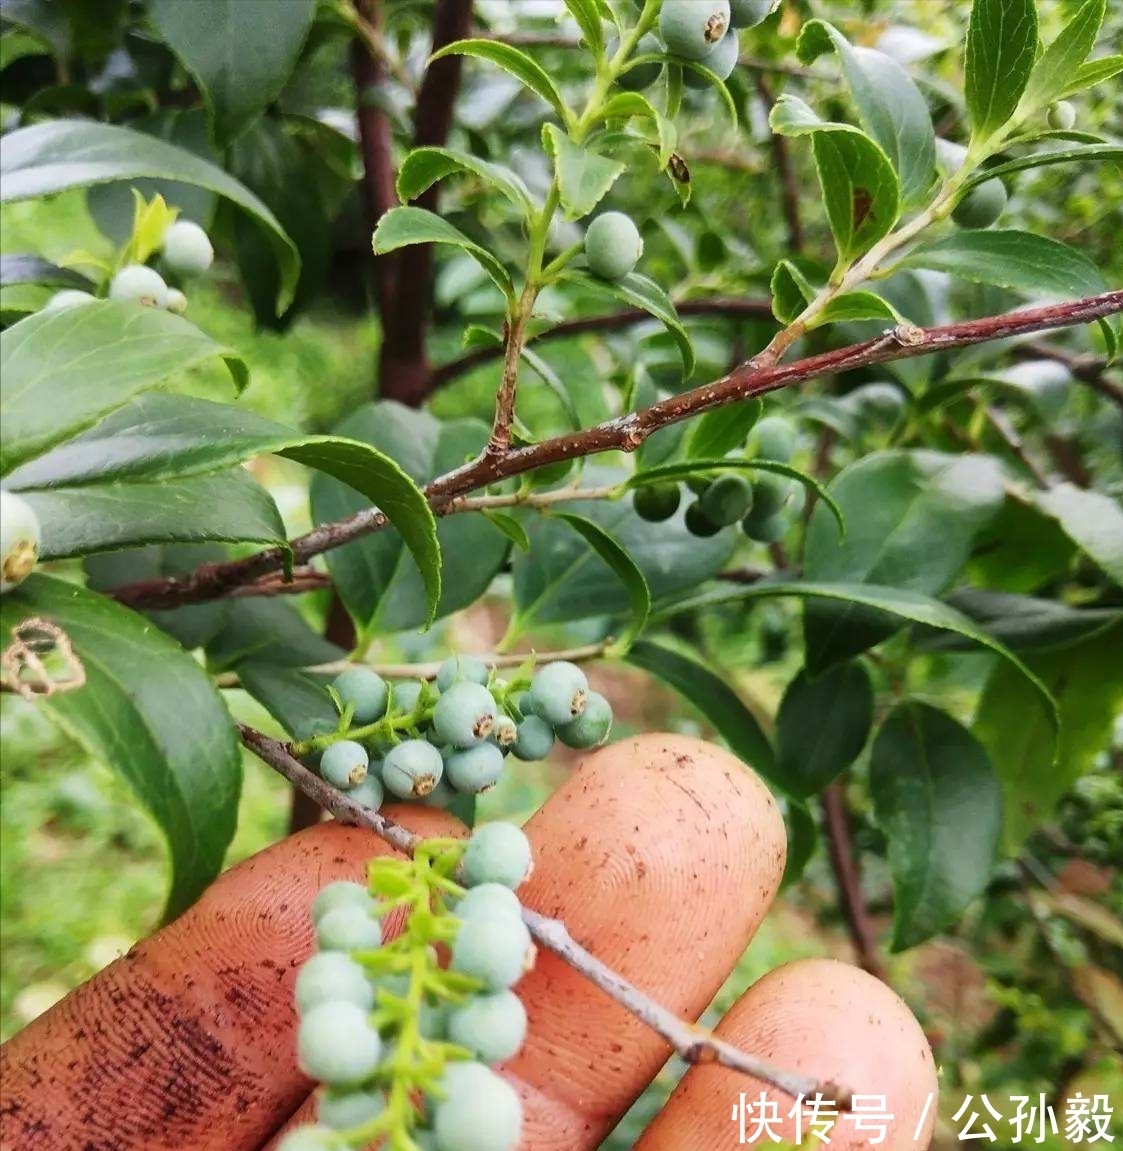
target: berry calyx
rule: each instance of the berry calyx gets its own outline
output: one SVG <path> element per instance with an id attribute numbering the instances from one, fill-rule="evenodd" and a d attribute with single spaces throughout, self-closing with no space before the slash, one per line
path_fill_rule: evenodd
<path id="1" fill-rule="evenodd" d="M 321 775 L 329 782 L 342 789 L 349 789 L 355 787 L 365 779 L 368 773 L 369 759 L 368 753 L 362 745 L 352 740 L 341 740 L 328 746 L 322 754 L 319 767 Z"/>
<path id="2" fill-rule="evenodd" d="M 168 286 L 158 273 L 144 265 L 132 264 L 121 269 L 114 275 L 109 288 L 109 299 L 138 303 L 144 306 L 158 308 L 165 308 L 168 300 Z"/>
<path id="3" fill-rule="evenodd" d="M 589 692 L 584 712 L 569 723 L 558 727 L 556 736 L 567 746 L 577 749 L 587 749 L 605 742 L 611 730 L 613 715 L 610 703 L 598 692 Z"/>
<path id="4" fill-rule="evenodd" d="M 489 739 L 505 752 L 511 748 L 517 739 L 518 727 L 515 721 L 508 716 L 500 714 L 495 721 Z"/>
<path id="5" fill-rule="evenodd" d="M 660 522 L 669 519 L 677 510 L 681 501 L 681 489 L 676 483 L 643 485 L 635 491 L 633 498 L 633 508 L 641 518 L 649 522 Z"/>
<path id="6" fill-rule="evenodd" d="M 496 702 L 487 688 L 477 683 L 462 680 L 454 683 L 441 697 L 434 708 L 432 724 L 434 733 L 440 743 L 449 744 L 457 748 L 467 748 L 484 740 L 490 733 L 498 712 Z"/>
<path id="7" fill-rule="evenodd" d="M 32 572 L 38 560 L 41 544 L 41 529 L 38 518 L 32 507 L 21 496 L 0 488 L 0 594 L 9 591 L 25 580 Z"/>
<path id="8" fill-rule="evenodd" d="M 333 1086 L 354 1084 L 370 1076 L 378 1066 L 382 1045 L 378 1032 L 371 1026 L 367 1011 L 352 1003 L 336 1001 L 323 1003 L 313 1008 L 302 1017 L 297 1033 L 298 1061 L 303 1071 L 311 1077 Z"/>
<path id="9" fill-rule="evenodd" d="M 568 661 L 558 661 L 546 665 L 538 670 L 532 679 L 529 691 L 534 711 L 542 718 L 554 726 L 571 721 L 584 710 L 588 687 L 587 678 L 580 668 Z"/>
<path id="10" fill-rule="evenodd" d="M 163 258 L 170 270 L 179 275 L 186 276 L 198 275 L 208 270 L 214 260 L 214 250 L 207 234 L 199 225 L 187 220 L 179 220 L 168 226 L 163 239 Z"/>
<path id="11" fill-rule="evenodd" d="M 398 744 L 388 752 L 382 764 L 382 779 L 386 789 L 400 798 L 407 799 L 423 798 L 431 793 L 442 777 L 444 766 L 440 751 L 426 740 L 412 739 Z"/>
<path id="12" fill-rule="evenodd" d="M 643 240 L 633 221 L 622 212 L 610 211 L 597 216 L 590 224 L 585 235 L 584 248 L 587 264 L 592 274 L 609 281 L 619 281 L 633 271 L 643 253 Z"/>
<path id="13" fill-rule="evenodd" d="M 664 0 L 659 17 L 659 32 L 669 52 L 690 60 L 702 61 L 711 55 L 725 36 L 731 21 L 730 0 Z"/>
<path id="14" fill-rule="evenodd" d="M 372 669 L 364 667 L 353 667 L 345 670 L 336 677 L 332 685 L 342 704 L 353 708 L 353 721 L 357 724 L 371 724 L 385 715 L 389 698 L 389 689 L 384 679 Z"/>
<path id="15" fill-rule="evenodd" d="M 524 832 L 510 823 L 496 822 L 483 825 L 474 829 L 463 857 L 462 869 L 470 886 L 487 883 L 497 883 L 515 889 L 530 875 L 532 867 L 532 848 Z"/>

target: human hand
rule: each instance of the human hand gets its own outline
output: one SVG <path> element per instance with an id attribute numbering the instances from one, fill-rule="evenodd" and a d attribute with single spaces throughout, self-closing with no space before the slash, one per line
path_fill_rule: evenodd
<path id="1" fill-rule="evenodd" d="M 318 888 L 337 878 L 363 879 L 366 861 L 390 849 L 368 831 L 329 823 L 284 840 L 220 877 L 197 905 L 36 1020 L 0 1050 L 0 1145 L 4 1151 L 159 1151 L 259 1151 L 290 1126 L 314 1118 L 311 1084 L 295 1067 L 292 986 L 298 966 L 313 950 L 309 907 Z M 773 900 L 783 871 L 785 834 L 776 806 L 761 782 L 725 751 L 683 736 L 649 735 L 621 742 L 590 756 L 526 826 L 535 850 L 536 872 L 518 893 L 525 904 L 564 920 L 574 936 L 634 984 L 686 1018 L 696 1019 L 733 968 Z M 935 1070 L 929 1046 L 910 1012 L 887 986 L 858 969 L 830 961 L 804 961 L 777 969 L 745 993 L 717 1030 L 727 1041 L 785 1068 L 846 1084 L 854 1093 L 883 1096 L 894 1117 L 879 1148 L 927 1147 L 934 1119 Z M 531 1021 L 524 1049 L 502 1069 L 522 1097 L 525 1120 L 521 1151 L 593 1151 L 669 1055 L 662 1039 L 555 956 L 540 952 L 536 968 L 517 985 Z M 741 1094 L 757 1100 L 765 1085 L 723 1068 L 695 1066 L 637 1144 L 638 1151 L 717 1151 L 738 1146 L 739 1128 L 729 1117 Z M 461 826 L 439 810 L 405 807 L 387 809 L 388 816 L 422 836 L 457 834 Z M 832 1148 L 866 1147 L 876 1135 L 842 1116 L 829 1134 Z M 792 1142 L 795 1123 L 787 1118 L 771 1130 Z M 782 1117 L 794 1101 L 771 1089 Z"/>

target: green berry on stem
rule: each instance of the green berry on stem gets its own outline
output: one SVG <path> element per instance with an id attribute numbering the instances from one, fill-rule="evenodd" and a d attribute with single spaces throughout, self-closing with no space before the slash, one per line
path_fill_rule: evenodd
<path id="1" fill-rule="evenodd" d="M 745 515 L 753 504 L 753 492 L 751 484 L 744 476 L 726 473 L 718 477 L 701 497 L 698 502 L 707 520 L 721 527 L 728 526 L 735 523 Z"/>
<path id="2" fill-rule="evenodd" d="M 444 768 L 441 752 L 427 740 L 411 739 L 398 744 L 388 752 L 383 761 L 381 771 L 383 783 L 388 791 L 402 799 L 419 799 L 429 795 L 442 777 Z"/>
<path id="3" fill-rule="evenodd" d="M 676 483 L 642 485 L 635 492 L 633 498 L 633 506 L 636 513 L 643 519 L 649 522 L 660 522 L 669 519 L 677 510 L 681 501 L 681 489 Z"/>
<path id="4" fill-rule="evenodd" d="M 776 0 L 731 0 L 731 18 L 733 26 L 738 29 L 751 28 L 762 22 L 769 14 Z"/>
<path id="5" fill-rule="evenodd" d="M 577 749 L 587 749 L 605 742 L 610 733 L 613 719 L 612 707 L 604 696 L 596 692 L 589 692 L 586 707 L 582 715 L 557 729 L 557 736 L 566 746 Z"/>
<path id="6" fill-rule="evenodd" d="M 66 289 L 53 294 L 40 310 L 49 313 L 62 311 L 96 302 L 96 297 L 90 293 L 79 289 Z"/>
<path id="7" fill-rule="evenodd" d="M 771 543 L 778 542 L 786 534 L 788 525 L 784 516 L 779 513 L 773 513 L 769 515 L 760 514 L 755 509 L 742 520 L 742 529 L 747 537 L 757 542 L 764 543 Z"/>
<path id="8" fill-rule="evenodd" d="M 556 661 L 540 668 L 532 678 L 529 693 L 536 713 L 552 725 L 566 723 L 580 715 L 584 709 L 588 686 L 587 678 L 580 668 L 568 661 Z"/>
<path id="9" fill-rule="evenodd" d="M 169 269 L 181 276 L 192 276 L 201 274 L 209 269 L 214 259 L 213 247 L 204 229 L 191 221 L 181 220 L 171 224 L 165 232 L 162 246 L 164 259 Z"/>
<path id="10" fill-rule="evenodd" d="M 183 314 L 187 311 L 188 301 L 186 295 L 178 289 L 169 287 L 166 308 L 172 314 Z"/>
<path id="11" fill-rule="evenodd" d="M 483 742 L 470 748 L 453 751 L 444 761 L 445 776 L 452 787 L 458 792 L 472 794 L 481 792 L 493 786 L 502 772 L 504 764 L 503 753 L 495 743 Z"/>
<path id="12" fill-rule="evenodd" d="M 618 77 L 617 83 L 621 88 L 631 91 L 640 91 L 649 87 L 657 80 L 663 69 L 662 62 L 651 61 L 629 68 Z M 653 34 L 648 33 L 641 38 L 635 50 L 635 56 L 658 54 L 662 53 L 663 47 Z"/>
<path id="13" fill-rule="evenodd" d="M 353 906 L 341 906 L 326 912 L 316 923 L 316 939 L 318 947 L 323 951 L 333 951 L 346 952 L 358 950 L 376 950 L 381 946 L 382 934 L 380 921 L 372 916 L 369 911 Z"/>
<path id="14" fill-rule="evenodd" d="M 985 229 L 994 224 L 1006 208 L 1008 197 L 1005 187 L 1000 179 L 994 178 L 986 181 L 971 189 L 958 203 L 952 213 L 952 219 L 959 226 L 970 229 Z"/>
<path id="15" fill-rule="evenodd" d="M 738 62 L 740 50 L 739 40 L 736 32 L 731 29 L 705 59 L 698 61 L 702 66 L 714 73 L 723 81 L 727 80 L 732 74 Z M 683 68 L 683 79 L 686 86 L 697 89 L 704 89 L 710 86 L 710 81 L 691 68 Z"/>
<path id="16" fill-rule="evenodd" d="M 132 264 L 124 267 L 114 275 L 109 288 L 109 297 L 114 300 L 139 303 L 144 306 L 159 308 L 166 308 L 169 287 L 158 273 L 144 265 Z"/>
<path id="17" fill-rule="evenodd" d="M 446 692 L 456 682 L 465 681 L 483 685 L 487 684 L 489 675 L 487 666 L 477 658 L 465 655 L 455 655 L 445 660 L 438 671 L 436 682 L 440 692 Z"/>
<path id="18" fill-rule="evenodd" d="M 370 724 L 381 718 L 386 712 L 389 696 L 389 689 L 384 679 L 369 667 L 353 667 L 345 670 L 336 677 L 332 684 L 344 707 L 353 706 L 353 722 L 361 725 Z"/>
<path id="19" fill-rule="evenodd" d="M 547 721 L 536 715 L 530 714 L 517 726 L 517 737 L 511 749 L 514 756 L 522 761 L 535 761 L 543 759 L 549 754 L 555 739 L 554 730 Z"/>
<path id="20" fill-rule="evenodd" d="M 322 1003 L 337 1001 L 350 1002 L 361 1008 L 369 1010 L 374 1005 L 374 990 L 363 968 L 342 951 L 324 951 L 311 956 L 300 969 L 295 984 L 295 1000 L 298 1011 L 303 1014 Z"/>
<path id="21" fill-rule="evenodd" d="M 521 920 L 522 906 L 518 897 L 510 887 L 495 882 L 486 882 L 470 888 L 457 904 L 454 910 L 456 916 L 465 921 L 474 918 L 488 919 L 504 915 L 508 915 Z"/>
<path id="22" fill-rule="evenodd" d="M 369 757 L 365 748 L 360 744 L 351 740 L 341 740 L 330 745 L 323 751 L 320 761 L 320 772 L 324 779 L 341 789 L 348 789 L 356 786 L 366 778 L 369 766 Z"/>
<path id="23" fill-rule="evenodd" d="M 632 220 L 626 214 L 616 211 L 609 211 L 597 216 L 589 225 L 585 233 L 584 248 L 588 267 L 595 276 L 610 281 L 619 281 L 632 272 L 643 254 L 643 242 L 639 232 Z"/>
<path id="24" fill-rule="evenodd" d="M 1046 118 L 1050 128 L 1060 131 L 1070 131 L 1075 126 L 1077 115 L 1074 105 L 1068 101 L 1062 100 L 1051 105 L 1047 110 Z"/>
<path id="25" fill-rule="evenodd" d="M 699 496 L 703 495 L 713 481 L 712 473 L 707 475 L 701 475 L 694 473 L 686 477 L 685 482 L 686 488 L 694 494 Z"/>
<path id="26" fill-rule="evenodd" d="M 434 1107 L 433 1127 L 438 1151 L 513 1151 L 520 1140 L 522 1129 L 522 1105 L 516 1092 L 504 1079 L 480 1063 L 450 1063 L 441 1081 L 441 1098 Z"/>
<path id="27" fill-rule="evenodd" d="M 382 1052 L 382 1044 L 378 1033 L 371 1024 L 366 1010 L 348 1002 L 329 1002 L 318 1005 L 302 1017 L 297 1034 L 298 1061 L 303 1071 L 312 1078 L 334 1086 L 343 1086 L 359 1082 L 369 1077 L 377 1068 Z"/>
<path id="28" fill-rule="evenodd" d="M 372 910 L 378 905 L 365 886 L 356 882 L 340 880 L 330 883 L 321 889 L 314 900 L 311 909 L 311 917 L 314 924 L 330 911 L 340 907 L 356 907 L 366 911 Z"/>
<path id="29" fill-rule="evenodd" d="M 730 0 L 664 0 L 659 17 L 659 32 L 669 52 L 690 60 L 703 61 L 713 53 L 726 34 L 731 22 Z"/>
<path id="30" fill-rule="evenodd" d="M 750 434 L 750 445 L 754 450 L 755 455 L 764 459 L 785 463 L 790 461 L 796 450 L 797 431 L 790 421 L 781 416 L 768 416 L 761 419 L 753 428 Z"/>
<path id="31" fill-rule="evenodd" d="M 708 519 L 700 499 L 688 506 L 684 520 L 685 526 L 692 535 L 702 538 L 706 538 L 715 535 L 721 530 L 721 526 Z"/>
<path id="32" fill-rule="evenodd" d="M 466 847 L 462 862 L 463 872 L 470 886 L 486 883 L 498 883 L 513 889 L 518 887 L 530 874 L 533 862 L 530 842 L 522 830 L 509 823 L 496 822 L 482 825 L 474 829 Z"/>
<path id="33" fill-rule="evenodd" d="M 791 494 L 791 482 L 782 476 L 763 475 L 753 483 L 753 500 L 750 515 L 758 520 L 765 520 L 781 509 Z"/>
<path id="34" fill-rule="evenodd" d="M 525 1008 L 519 996 L 509 990 L 485 996 L 476 996 L 450 1012 L 448 1023 L 448 1038 L 452 1042 L 466 1048 L 481 1061 L 488 1064 L 500 1063 L 514 1056 L 522 1046 L 526 1036 L 527 1018 Z"/>
<path id="35" fill-rule="evenodd" d="M 38 517 L 31 506 L 21 496 L 0 488 L 0 593 L 9 591 L 24 581 L 32 572 L 38 560 L 41 544 L 41 530 Z"/>
<path id="36" fill-rule="evenodd" d="M 386 1097 L 377 1091 L 363 1091 L 349 1092 L 336 1090 L 324 1093 L 317 1101 L 317 1118 L 321 1124 L 334 1130 L 346 1131 L 360 1127 L 374 1120 L 386 1109 Z"/>
<path id="37" fill-rule="evenodd" d="M 367 810 L 378 811 L 384 803 L 385 793 L 381 777 L 381 766 L 377 765 L 369 770 L 363 782 L 348 791 L 348 798 Z"/>
<path id="38" fill-rule="evenodd" d="M 285 1134 L 277 1146 L 275 1151 L 339 1151 L 338 1139 L 334 1132 L 324 1127 L 317 1125 L 297 1128 Z"/>
<path id="39" fill-rule="evenodd" d="M 485 739 L 491 731 L 498 712 L 497 704 L 485 686 L 469 681 L 457 681 L 438 700 L 433 713 L 433 730 L 439 742 L 459 748 L 471 747 Z"/>

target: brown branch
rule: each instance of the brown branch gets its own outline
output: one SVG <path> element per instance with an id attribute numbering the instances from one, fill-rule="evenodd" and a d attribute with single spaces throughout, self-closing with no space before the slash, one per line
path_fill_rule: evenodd
<path id="1" fill-rule="evenodd" d="M 1013 350 L 1014 357 L 1022 361 L 1050 360 L 1064 365 L 1076 379 L 1088 385 L 1123 409 L 1123 386 L 1106 378 L 1107 363 L 1105 359 L 1092 355 L 1074 353 L 1043 342 L 1034 341 L 1021 345 Z"/>
<path id="2" fill-rule="evenodd" d="M 651 314 L 643 310 L 629 308 L 598 316 L 585 317 L 564 321 L 533 336 L 529 342 L 535 343 L 576 337 L 580 335 L 613 330 L 652 320 Z M 710 315 L 772 320 L 773 316 L 770 301 L 763 299 L 714 298 L 681 302 L 675 306 L 680 316 Z M 489 345 L 477 349 L 434 369 L 430 377 L 430 390 L 435 390 L 461 375 L 481 365 L 503 357 L 504 345 Z"/>
<path id="3" fill-rule="evenodd" d="M 803 250 L 804 240 L 799 208 L 801 190 L 791 159 L 787 138 L 777 131 L 770 134 L 770 145 L 779 185 L 782 209 L 786 224 L 790 252 L 798 254 Z M 764 72 L 757 72 L 755 78 L 756 87 L 767 112 L 771 112 L 775 99 L 771 84 Z"/>
<path id="4" fill-rule="evenodd" d="M 818 1094 L 847 1111 L 852 1105 L 851 1093 L 836 1083 L 818 1081 L 814 1078 L 780 1068 L 736 1048 L 705 1029 L 685 1021 L 640 990 L 582 946 L 571 935 L 563 922 L 523 907 L 523 919 L 537 944 L 559 957 L 657 1033 L 688 1063 L 721 1065 L 767 1082 L 789 1095 L 813 1098 Z M 375 811 L 367 810 L 301 764 L 285 744 L 245 725 L 238 725 L 243 744 L 341 822 L 367 827 L 401 853 L 412 855 L 422 839 Z"/>
<path id="5" fill-rule="evenodd" d="M 751 360 L 720 379 L 670 397 L 647 408 L 611 419 L 578 432 L 568 433 L 495 456 L 485 455 L 427 484 L 425 495 L 436 510 L 465 493 L 549 464 L 613 450 L 635 451 L 654 431 L 704 412 L 825 375 L 1021 335 L 1081 324 L 1123 312 L 1123 289 L 1078 300 L 932 328 L 898 327 L 881 336 L 849 346 L 789 362 L 758 366 Z M 235 588 L 282 568 L 290 553 L 285 547 L 275 547 L 240 560 L 202 566 L 189 576 L 140 581 L 115 590 L 115 599 L 134 607 L 165 608 L 220 598 Z M 373 506 L 341 521 L 321 525 L 288 544 L 294 563 L 306 563 L 310 558 L 387 526 L 387 518 Z"/>
<path id="6" fill-rule="evenodd" d="M 861 887 L 859 867 L 853 848 L 849 813 L 842 785 L 836 780 L 824 790 L 821 797 L 829 858 L 839 891 L 840 900 L 851 938 L 861 967 L 878 978 L 885 980 L 885 971 L 879 952 L 875 933 Z"/>

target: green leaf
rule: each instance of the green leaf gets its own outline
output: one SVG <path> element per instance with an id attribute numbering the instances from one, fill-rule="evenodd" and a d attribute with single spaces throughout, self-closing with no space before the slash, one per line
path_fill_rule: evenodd
<path id="1" fill-rule="evenodd" d="M 850 766 L 862 751 L 872 729 L 874 696 L 869 676 L 860 662 L 852 661 L 834 667 L 813 679 L 803 669 L 790 683 L 780 704 L 776 724 L 777 774 L 789 794 L 803 798 L 818 793 Z"/>
<path id="2" fill-rule="evenodd" d="M 284 524 L 270 495 L 242 469 L 172 481 L 115 483 L 78 487 L 59 487 L 22 493 L 40 520 L 43 531 L 42 554 L 45 559 L 57 559 L 151 543 L 221 541 L 277 544 L 285 540 Z"/>
<path id="3" fill-rule="evenodd" d="M 674 689 L 694 706 L 714 727 L 736 756 L 770 782 L 775 783 L 775 761 L 772 747 L 759 722 L 729 685 L 729 677 L 718 675 L 692 657 L 650 640 L 638 640 L 627 654 L 628 662 L 654 675 Z"/>
<path id="4" fill-rule="evenodd" d="M 463 55 L 485 60 L 498 66 L 509 73 L 551 105 L 554 111 L 563 124 L 568 124 L 572 118 L 564 99 L 547 72 L 529 55 L 517 48 L 495 40 L 483 39 L 465 39 L 448 45 L 433 54 L 429 59 L 434 60 L 451 55 Z"/>
<path id="5" fill-rule="evenodd" d="M 723 457 L 727 452 L 743 447 L 751 430 L 763 412 L 763 401 L 758 398 L 751 398 L 735 404 L 705 413 L 693 423 L 686 440 L 685 453 L 690 459 L 714 459 Z"/>
<path id="6" fill-rule="evenodd" d="M 879 320 L 889 320 L 895 323 L 908 322 L 889 301 L 869 290 L 858 290 L 835 296 L 809 325 L 809 330 L 829 323 Z"/>
<path id="7" fill-rule="evenodd" d="M 391 532 L 377 532 L 327 552 L 327 562 L 344 603 L 362 631 L 397 631 L 419 627 L 472 603 L 481 596 L 507 555 L 507 539 L 478 512 L 440 517 L 431 551 L 441 557 L 440 595 L 434 610 L 432 579 L 409 560 L 402 538 Z M 360 441 L 391 461 L 415 487 L 464 463 L 485 445 L 489 428 L 478 420 L 439 421 L 429 414 L 389 402 L 359 406 L 337 429 L 346 442 Z M 353 476 L 336 473 L 343 484 L 323 473 L 312 478 L 311 497 L 313 516 L 318 524 L 346 518 L 369 505 L 357 492 L 363 469 L 357 465 Z M 320 462 L 306 457 L 301 461 L 326 472 Z M 384 497 L 375 501 L 389 514 L 390 509 Z"/>
<path id="8" fill-rule="evenodd" d="M 240 670 L 248 663 L 265 663 L 280 667 L 310 667 L 342 660 L 347 653 L 328 641 L 306 621 L 299 611 L 279 598 L 241 597 L 228 601 L 228 608 L 221 628 L 206 645 L 207 662 L 212 671 Z"/>
<path id="9" fill-rule="evenodd" d="M 912 701 L 899 705 L 885 721 L 874 742 L 870 764 L 870 785 L 875 817 L 889 839 L 889 863 L 895 893 L 893 951 L 911 948 L 954 924 L 969 904 L 984 891 L 994 865 L 1002 819 L 1002 799 L 999 784 L 985 750 L 965 727 L 946 714 L 926 704 Z"/>
<path id="10" fill-rule="evenodd" d="M 486 161 L 464 151 L 440 147 L 419 147 L 411 150 L 403 161 L 397 177 L 397 193 L 402 202 L 414 200 L 435 183 L 453 173 L 467 173 L 475 176 L 504 195 L 523 215 L 530 216 L 536 208 L 525 182 L 514 172 L 503 166 Z"/>
<path id="11" fill-rule="evenodd" d="M 522 551 L 530 551 L 530 540 L 525 529 L 518 519 L 510 515 L 492 510 L 485 510 L 484 514 L 488 521 L 501 531 L 516 546 Z"/>
<path id="12" fill-rule="evenodd" d="M 605 46 L 604 32 L 601 12 L 596 0 L 564 0 L 566 7 L 580 28 L 583 39 L 594 57 L 600 57 L 603 53 Z"/>
<path id="13" fill-rule="evenodd" d="M 0 472 L 5 472 L 92 425 L 97 419 L 142 392 L 153 389 L 171 374 L 219 355 L 226 357 L 238 379 L 244 374 L 244 364 L 186 320 L 167 312 L 127 303 L 103 301 L 59 312 L 37 313 L 0 333 Z"/>
<path id="14" fill-rule="evenodd" d="M 164 916 L 170 918 L 188 907 L 217 875 L 236 826 L 241 780 L 241 757 L 233 724 L 208 676 L 190 654 L 142 617 L 108 599 L 70 583 L 35 574 L 0 601 L 0 622 L 6 637 L 22 621 L 37 616 L 53 622 L 68 635 L 85 670 L 86 684 L 77 690 L 42 697 L 38 703 L 73 737 L 125 778 L 167 836 L 173 873 Z"/>
<path id="15" fill-rule="evenodd" d="M 1024 92 L 1035 62 L 1038 46 L 1038 24 L 1035 0 L 974 0 L 967 34 L 965 60 L 965 96 L 972 127 L 972 140 L 984 141 L 1009 120 Z"/>
<path id="16" fill-rule="evenodd" d="M 286 667 L 250 660 L 239 667 L 241 686 L 268 711 L 293 739 L 302 741 L 337 730 L 340 716 L 327 690 L 331 677 L 292 667 Z"/>
<path id="17" fill-rule="evenodd" d="M 657 109 L 653 104 L 640 94 L 635 92 L 619 92 L 610 97 L 606 102 L 603 109 L 603 117 L 606 121 L 616 118 L 628 118 L 636 116 L 650 120 L 656 130 L 658 140 L 659 164 L 661 171 L 666 169 L 677 145 L 678 133 L 674 122 Z"/>
<path id="18" fill-rule="evenodd" d="M 961 279 L 1010 289 L 1037 298 L 1047 297 L 1069 299 L 1098 294 L 1109 289 L 1104 277 L 1083 252 L 1051 238 L 1017 230 L 990 229 L 977 231 L 964 231 L 922 244 L 912 250 L 897 267 L 922 268 L 944 272 Z M 1119 320 L 1100 321 L 1109 343 L 1109 353 L 1114 357 Z"/>
<path id="19" fill-rule="evenodd" d="M 441 217 L 424 209 L 408 206 L 392 208 L 381 217 L 373 235 L 373 249 L 376 254 L 385 254 L 413 244 L 440 243 L 456 246 L 474 258 L 481 266 L 508 300 L 512 299 L 514 291 L 509 273 L 494 255 L 473 241 Z"/>
<path id="20" fill-rule="evenodd" d="M 632 619 L 628 628 L 612 644 L 611 654 L 624 656 L 644 629 L 651 609 L 651 593 L 643 572 L 624 548 L 595 521 L 587 517 L 568 512 L 554 511 L 552 515 L 563 520 L 579 534 L 612 570 L 624 586 L 630 600 Z"/>
<path id="21" fill-rule="evenodd" d="M 553 161 L 563 213 L 568 220 L 575 221 L 589 215 L 626 169 L 626 164 L 609 159 L 573 142 L 555 125 L 546 122 L 541 131 L 544 149 Z"/>
<path id="22" fill-rule="evenodd" d="M 967 560 L 977 534 L 1000 512 L 1004 498 L 1004 487 L 998 463 L 988 457 L 969 455 L 951 456 L 929 451 L 886 451 L 872 453 L 843 469 L 828 488 L 844 513 L 849 530 L 842 540 L 835 522 L 818 504 L 810 516 L 805 545 L 804 570 L 809 581 L 838 583 L 869 583 L 932 595 L 946 587 Z M 882 616 L 850 606 L 843 609 L 818 603 L 805 606 L 804 626 L 808 666 L 812 674 L 859 653 L 890 635 L 894 626 Z"/>
<path id="23" fill-rule="evenodd" d="M 207 104 L 216 143 L 225 145 L 258 118 L 277 96 L 293 70 L 315 14 L 316 0 L 271 0 L 266 18 L 256 5 L 219 0 L 194 0 L 187 6 L 175 0 L 149 0 L 148 13 L 164 41 L 197 82 Z"/>
<path id="24" fill-rule="evenodd" d="M 1123 705 L 1123 678 L 1118 673 L 1119 655 L 1123 641 L 1123 624 L 1118 623 L 1078 643 L 1056 651 L 1034 653 L 1026 657 L 1027 663 L 1051 691 L 1060 707 L 1061 727 L 1059 753 L 1053 757 L 1047 726 L 1037 709 L 1025 706 L 1033 688 L 1004 664 L 993 669 L 983 691 L 973 725 L 974 733 L 988 750 L 1005 795 L 1004 843 L 1009 852 L 1017 852 L 1033 830 L 1049 819 L 1059 799 L 1110 744 L 1113 723 Z"/>
<path id="25" fill-rule="evenodd" d="M 806 135 L 830 128 L 843 131 L 858 132 L 853 126 L 826 122 L 802 99 L 789 93 L 783 93 L 778 97 L 769 114 L 769 124 L 773 132 L 781 135 L 795 137 Z"/>
<path id="26" fill-rule="evenodd" d="M 1123 588 L 1123 509 L 1117 501 L 1099 492 L 1079 488 L 1069 483 L 1062 483 L 1034 496 L 1037 506 L 1047 515 L 1056 521 L 1068 537 L 1075 543 L 1119 586 Z"/>
<path id="27" fill-rule="evenodd" d="M 1047 108 L 1063 92 L 1094 46 L 1106 13 L 1106 0 L 1085 0 L 1070 20 L 1040 56 L 1033 68 L 1018 108 L 1019 116 L 1028 117 Z"/>
<path id="28" fill-rule="evenodd" d="M 532 349 L 524 345 L 520 353 L 522 359 L 549 388 L 559 402 L 566 416 L 572 430 L 580 430 L 583 424 L 573 396 L 564 382 L 545 359 Z"/>
<path id="29" fill-rule="evenodd" d="M 770 287 L 773 314 L 782 324 L 790 324 L 816 296 L 816 290 L 797 263 L 791 260 L 785 259 L 777 263 L 771 276 Z"/>
<path id="30" fill-rule="evenodd" d="M 281 269 L 281 289 L 277 303 L 279 313 L 290 304 L 301 266 L 296 248 L 266 204 L 220 168 L 186 150 L 155 137 L 120 126 L 84 120 L 55 120 L 16 130 L 0 138 L 0 203 L 49 195 L 72 188 L 149 178 L 177 181 L 217 193 L 249 215 L 266 234 Z"/>
<path id="31" fill-rule="evenodd" d="M 1103 160 L 1123 159 L 1123 145 L 1104 143 L 1071 148 L 1042 151 L 1023 156 L 981 169 L 964 183 L 964 192 L 991 179 L 1008 175 L 1024 170 L 1066 163 L 1090 163 Z"/>
<path id="32" fill-rule="evenodd" d="M 0 287 L 16 284 L 42 284 L 66 288 L 73 288 L 91 290 L 93 286 L 90 280 L 72 269 L 60 267 L 33 254 L 0 254 Z"/>
<path id="33" fill-rule="evenodd" d="M 898 173 L 903 205 L 918 203 L 931 188 L 935 179 L 935 134 L 925 98 L 906 71 L 891 57 L 874 49 L 854 46 L 831 24 L 815 18 L 804 25 L 797 43 L 797 52 L 803 62 L 810 63 L 832 45 L 837 52 L 863 128 L 881 147 Z"/>
<path id="34" fill-rule="evenodd" d="M 818 848 L 819 840 L 819 833 L 815 818 L 807 806 L 790 800 L 786 805 L 785 820 L 788 842 L 785 868 L 780 887 L 781 893 L 800 880 L 808 864 Z"/>
<path id="35" fill-rule="evenodd" d="M 1114 77 L 1123 71 L 1123 53 L 1098 58 L 1084 63 L 1076 70 L 1075 74 L 1058 95 L 1061 99 L 1069 97 Z"/>

